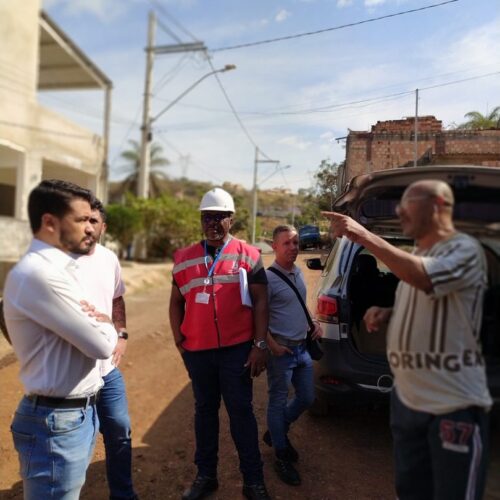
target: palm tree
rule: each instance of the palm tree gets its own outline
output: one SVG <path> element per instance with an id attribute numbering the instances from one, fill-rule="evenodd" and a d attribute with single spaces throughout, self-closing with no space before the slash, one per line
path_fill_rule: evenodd
<path id="1" fill-rule="evenodd" d="M 459 129 L 463 129 L 474 130 L 481 129 L 500 128 L 500 106 L 496 106 L 489 114 L 485 115 L 477 111 L 470 111 L 463 116 L 469 120 L 458 126 Z"/>
<path id="2" fill-rule="evenodd" d="M 163 148 L 158 144 L 153 142 L 150 147 L 150 164 L 149 195 L 153 197 L 161 195 L 162 191 L 161 180 L 166 180 L 168 177 L 163 168 L 171 163 L 169 160 L 163 156 Z M 123 192 L 129 191 L 135 194 L 137 190 L 139 172 L 141 155 L 141 146 L 139 142 L 135 140 L 128 140 L 131 148 L 122 152 L 119 156 L 127 161 L 126 170 L 130 172 L 122 182 L 122 188 Z"/>

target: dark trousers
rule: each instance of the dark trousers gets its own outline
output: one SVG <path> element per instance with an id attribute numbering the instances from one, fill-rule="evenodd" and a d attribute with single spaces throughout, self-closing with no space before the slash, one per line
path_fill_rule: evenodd
<path id="1" fill-rule="evenodd" d="M 199 475 L 215 477 L 217 472 L 219 433 L 219 409 L 222 395 L 229 416 L 231 434 L 239 455 L 241 473 L 246 484 L 254 484 L 263 481 L 263 466 L 258 445 L 258 432 L 252 404 L 252 380 L 248 369 L 244 368 L 252 343 L 245 343 L 230 347 L 201 351 L 186 351 L 182 356 L 191 379 L 195 400 L 195 422 L 196 444 L 195 462 Z"/>
<path id="2" fill-rule="evenodd" d="M 412 410 L 404 405 L 393 389 L 391 401 L 391 429 L 393 433 L 397 496 L 401 500 L 480 500 L 483 496 L 486 479 L 489 417 L 485 411 L 478 407 L 471 407 L 440 415 L 436 415 Z"/>

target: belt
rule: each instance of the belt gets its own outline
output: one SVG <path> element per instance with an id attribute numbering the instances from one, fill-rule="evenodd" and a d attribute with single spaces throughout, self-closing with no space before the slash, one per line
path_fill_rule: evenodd
<path id="1" fill-rule="evenodd" d="M 95 404 L 98 398 L 98 393 L 84 398 L 65 398 L 51 397 L 39 395 L 26 395 L 26 398 L 33 402 L 36 405 L 54 408 L 74 409 L 83 408 L 90 406 Z"/>
<path id="2" fill-rule="evenodd" d="M 272 334 L 272 336 L 276 341 L 279 344 L 285 346 L 298 346 L 303 345 L 306 339 L 296 340 L 290 339 L 284 336 L 277 334 Z"/>

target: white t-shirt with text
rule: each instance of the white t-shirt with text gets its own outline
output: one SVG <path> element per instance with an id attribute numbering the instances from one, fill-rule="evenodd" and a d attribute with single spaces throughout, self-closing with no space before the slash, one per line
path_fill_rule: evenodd
<path id="1" fill-rule="evenodd" d="M 442 414 L 471 406 L 490 407 L 492 402 L 487 386 L 484 360 L 479 339 L 481 325 L 483 296 L 487 285 L 487 268 L 485 256 L 478 241 L 464 233 L 458 233 L 448 239 L 437 243 L 424 253 L 420 254 L 425 269 L 433 285 L 432 293 L 427 294 L 402 281 L 398 285 L 395 302 L 388 330 L 387 349 L 388 360 L 395 378 L 395 387 L 399 397 L 409 408 L 434 414 Z"/>

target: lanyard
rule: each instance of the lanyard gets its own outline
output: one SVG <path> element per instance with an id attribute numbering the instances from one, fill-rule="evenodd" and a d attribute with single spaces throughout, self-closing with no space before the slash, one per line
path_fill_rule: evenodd
<path id="1" fill-rule="evenodd" d="M 230 240 L 230 237 L 224 244 L 216 256 L 209 270 L 208 265 L 208 259 L 207 244 L 205 239 L 204 243 L 205 259 L 205 265 L 208 273 L 208 277 L 209 279 L 212 275 L 214 271 L 216 265 L 219 259 L 225 248 L 228 244 Z"/>

